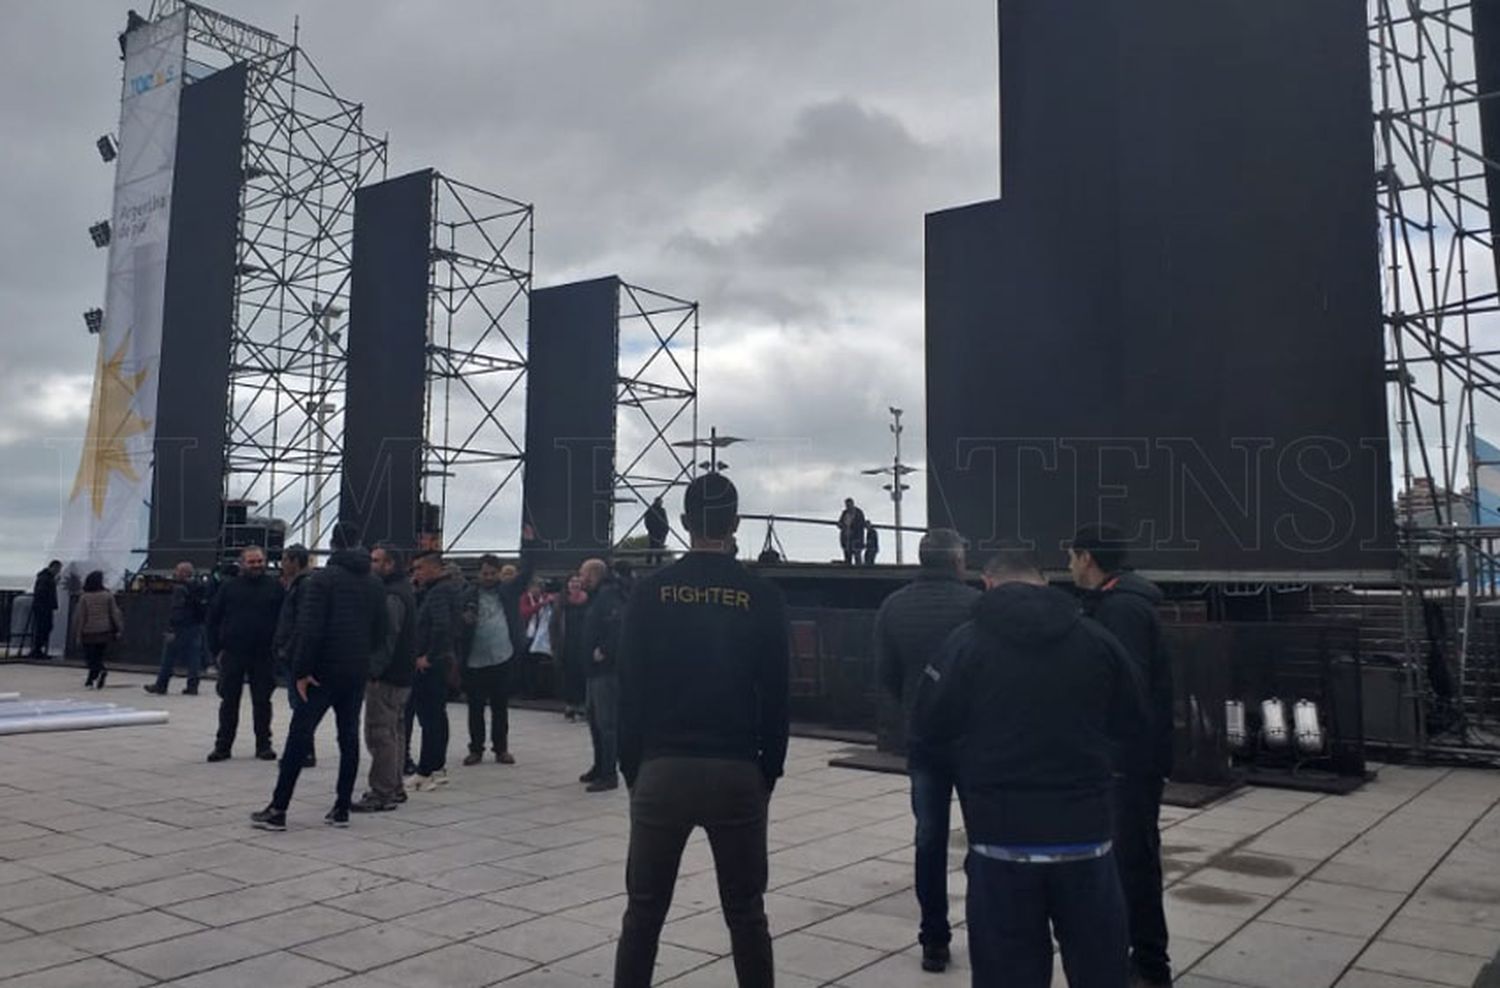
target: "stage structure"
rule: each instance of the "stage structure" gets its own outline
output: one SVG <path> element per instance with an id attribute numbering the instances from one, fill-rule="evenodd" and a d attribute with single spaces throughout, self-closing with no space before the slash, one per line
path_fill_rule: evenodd
<path id="1" fill-rule="evenodd" d="M 348 308 L 355 190 L 385 176 L 387 142 L 366 132 L 362 105 L 338 95 L 302 49 L 297 29 L 290 41 L 200 5 L 173 0 L 155 0 L 149 15 L 152 20 L 182 15 L 186 20 L 186 85 L 235 65 L 245 69 L 242 175 L 233 274 L 228 386 L 222 438 L 223 469 L 215 493 L 223 503 L 221 551 L 231 555 L 239 543 L 259 539 L 253 517 L 285 521 L 285 541 L 323 547 L 336 513 L 341 468 Z"/>
<path id="2" fill-rule="evenodd" d="M 1452 618 L 1462 699 L 1457 734 L 1462 745 L 1481 740 L 1469 727 L 1493 733 L 1500 724 L 1500 660 L 1494 635 L 1485 631 L 1480 617 L 1496 594 L 1500 537 L 1500 490 L 1492 479 L 1500 454 L 1500 297 L 1497 293 L 1497 238 L 1500 234 L 1500 4 L 1492 0 L 1371 0 L 1369 33 L 1374 65 L 1378 194 L 1385 276 L 1384 320 L 1397 475 L 1405 492 L 1397 519 L 1408 602 L 1405 612 L 1408 665 L 1415 669 L 1426 663 L 1421 600 L 1441 599 Z M 1418 675 L 1415 686 L 1432 701 L 1430 677 Z"/>

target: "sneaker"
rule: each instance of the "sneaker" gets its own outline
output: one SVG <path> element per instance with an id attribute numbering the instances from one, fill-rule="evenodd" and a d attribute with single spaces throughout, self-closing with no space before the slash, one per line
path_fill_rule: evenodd
<path id="1" fill-rule="evenodd" d="M 946 970 L 951 960 L 950 949 L 947 944 L 923 945 L 921 966 L 924 972 L 940 973 Z"/>
<path id="2" fill-rule="evenodd" d="M 168 689 L 164 686 L 156 684 L 148 684 L 142 687 L 145 693 L 155 695 L 165 695 Z"/>
<path id="3" fill-rule="evenodd" d="M 597 780 L 599 776 L 598 771 L 592 768 L 580 776 L 578 781 L 582 783 L 591 783 Z"/>
<path id="4" fill-rule="evenodd" d="M 368 794 L 359 801 L 352 804 L 349 808 L 350 812 L 362 814 L 393 811 L 397 808 L 394 800 L 383 800 L 370 794 Z"/>
<path id="5" fill-rule="evenodd" d="M 448 774 L 445 769 L 437 769 L 431 775 L 431 780 L 434 787 L 441 786 L 446 786 L 449 782 Z"/>
<path id="6" fill-rule="evenodd" d="M 465 766 L 473 766 L 479 764 L 483 758 L 482 752 L 474 752 L 470 751 L 464 758 L 462 764 Z"/>
<path id="7" fill-rule="evenodd" d="M 275 761 L 277 758 L 277 754 L 274 749 L 268 747 L 257 750 L 255 757 L 259 760 L 266 761 Z"/>
<path id="8" fill-rule="evenodd" d="M 325 825 L 342 828 L 347 827 L 349 823 L 350 808 L 339 805 L 335 805 L 324 818 Z"/>
<path id="9" fill-rule="evenodd" d="M 266 808 L 251 815 L 252 825 L 257 829 L 280 832 L 287 830 L 285 811 L 277 809 L 273 806 L 267 806 Z"/>
<path id="10" fill-rule="evenodd" d="M 420 792 L 428 792 L 437 789 L 438 785 L 433 776 L 419 775 L 415 776 L 414 782 L 409 786 L 413 791 Z"/>
<path id="11" fill-rule="evenodd" d="M 618 779 L 595 779 L 586 786 L 586 792 L 594 793 L 614 790 L 618 788 Z"/>
<path id="12" fill-rule="evenodd" d="M 229 759 L 231 755 L 229 750 L 216 748 L 209 753 L 206 760 L 210 763 L 220 762 Z"/>
<path id="13" fill-rule="evenodd" d="M 393 798 L 393 802 L 398 805 L 408 802 L 409 796 L 404 788 L 398 791 Z"/>
<path id="14" fill-rule="evenodd" d="M 514 765 L 516 761 L 513 755 L 509 751 L 495 752 L 495 762 L 506 765 Z"/>
<path id="15" fill-rule="evenodd" d="M 196 696 L 200 694 L 197 686 L 187 686 L 180 693 L 180 695 L 189 696 Z"/>

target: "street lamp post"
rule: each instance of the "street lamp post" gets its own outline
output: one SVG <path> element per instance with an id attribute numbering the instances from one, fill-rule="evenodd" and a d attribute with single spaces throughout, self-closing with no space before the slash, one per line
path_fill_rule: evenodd
<path id="1" fill-rule="evenodd" d="M 903 410 L 892 405 L 889 410 L 894 420 L 889 428 L 894 438 L 895 452 L 892 465 L 861 471 L 866 475 L 891 477 L 891 482 L 882 486 L 890 493 L 894 509 L 895 529 L 896 563 L 900 565 L 904 563 L 902 516 L 903 493 L 911 487 L 904 483 L 905 476 L 917 470 L 903 463 L 901 457 L 901 439 L 904 429 L 901 421 Z"/>

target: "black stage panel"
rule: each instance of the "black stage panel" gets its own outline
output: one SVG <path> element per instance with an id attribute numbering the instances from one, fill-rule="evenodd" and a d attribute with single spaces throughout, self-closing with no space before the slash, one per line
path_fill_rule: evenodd
<path id="1" fill-rule="evenodd" d="M 1362 0 L 1231 0 L 1004 0 L 1001 5 L 1002 200 L 929 215 L 927 231 L 929 523 L 957 527 L 981 546 L 1015 538 L 1037 542 L 1049 567 L 1063 564 L 1062 546 L 1080 524 L 1105 521 L 1129 532 L 1140 568 L 1202 572 L 1390 571 L 1394 557 L 1365 13 Z"/>
<path id="2" fill-rule="evenodd" d="M 222 521 L 225 430 L 234 297 L 246 77 L 245 66 L 236 64 L 182 90 L 172 195 L 155 436 L 153 485 L 147 567 L 162 570 L 184 560 L 203 568 L 214 566 Z"/>
<path id="3" fill-rule="evenodd" d="M 432 171 L 424 170 L 359 189 L 356 194 L 350 299 L 346 405 L 340 519 L 356 525 L 366 545 L 386 540 L 406 549 L 416 547 L 421 456 L 424 431 L 424 403 L 432 206 Z"/>
<path id="4" fill-rule="evenodd" d="M 568 567 L 589 556 L 607 555 L 612 545 L 613 484 L 615 467 L 615 407 L 618 384 L 618 278 L 610 277 L 536 290 L 532 295 L 528 350 L 526 453 L 523 494 L 525 515 L 542 547 L 539 565 Z"/>

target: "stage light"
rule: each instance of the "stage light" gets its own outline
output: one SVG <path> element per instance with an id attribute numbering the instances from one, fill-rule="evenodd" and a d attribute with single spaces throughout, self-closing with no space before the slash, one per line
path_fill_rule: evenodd
<path id="1" fill-rule="evenodd" d="M 96 142 L 96 147 L 103 161 L 106 163 L 113 161 L 117 156 L 117 148 L 115 143 L 111 136 L 106 134 L 98 138 Z"/>
<path id="2" fill-rule="evenodd" d="M 102 309 L 95 307 L 84 312 L 83 317 L 89 334 L 96 335 L 102 331 L 104 319 L 104 313 Z"/>
<path id="3" fill-rule="evenodd" d="M 111 240 L 111 227 L 106 219 L 89 226 L 89 234 L 95 247 L 102 248 L 108 246 Z"/>

